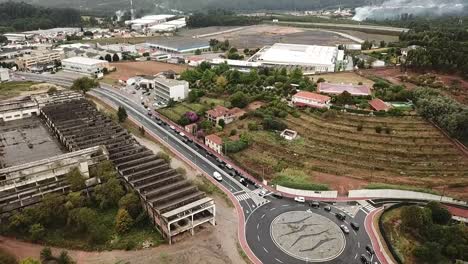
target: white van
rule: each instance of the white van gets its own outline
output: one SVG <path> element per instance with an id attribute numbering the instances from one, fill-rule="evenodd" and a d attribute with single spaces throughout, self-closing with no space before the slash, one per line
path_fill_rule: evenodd
<path id="1" fill-rule="evenodd" d="M 218 181 L 222 181 L 222 177 L 220 173 L 216 171 L 213 173 L 213 177 Z"/>

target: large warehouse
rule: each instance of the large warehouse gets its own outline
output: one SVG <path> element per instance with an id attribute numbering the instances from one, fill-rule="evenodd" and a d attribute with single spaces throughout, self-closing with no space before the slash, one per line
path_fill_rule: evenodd
<path id="1" fill-rule="evenodd" d="M 270 47 L 265 47 L 252 57 L 251 60 L 260 62 L 265 66 L 295 66 L 303 68 L 304 72 L 316 73 L 319 72 L 334 72 L 337 67 L 337 64 L 343 61 L 344 53 L 336 47 L 332 46 L 302 45 L 296 44 L 289 44 L 277 43 Z"/>
<path id="2" fill-rule="evenodd" d="M 109 62 L 104 60 L 100 60 L 83 57 L 73 57 L 66 59 L 62 60 L 62 66 L 64 71 L 74 72 L 87 75 L 94 75 L 98 77 L 102 77 L 104 68 L 109 69 Z"/>

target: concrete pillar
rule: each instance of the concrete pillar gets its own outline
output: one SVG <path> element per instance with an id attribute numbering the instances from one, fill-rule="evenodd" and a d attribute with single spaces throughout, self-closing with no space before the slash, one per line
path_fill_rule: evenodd
<path id="1" fill-rule="evenodd" d="M 192 225 L 191 229 L 191 233 L 193 237 L 194 235 L 194 216 L 192 213 L 191 218 L 191 227 Z"/>

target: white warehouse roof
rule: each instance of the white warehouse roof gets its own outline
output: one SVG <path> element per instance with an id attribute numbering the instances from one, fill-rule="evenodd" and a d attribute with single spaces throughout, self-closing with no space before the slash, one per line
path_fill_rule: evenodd
<path id="1" fill-rule="evenodd" d="M 336 61 L 338 51 L 338 47 L 328 46 L 306 45 L 276 43 L 268 49 L 263 52 L 259 59 L 265 62 L 268 62 L 280 64 L 286 64 L 290 65 L 294 64 L 303 65 L 312 65 L 310 64 L 327 65 L 334 64 Z"/>
<path id="2" fill-rule="evenodd" d="M 72 63 L 84 65 L 93 65 L 105 63 L 107 63 L 109 62 L 105 60 L 101 60 L 84 57 L 73 57 L 66 59 L 62 60 L 62 63 Z"/>

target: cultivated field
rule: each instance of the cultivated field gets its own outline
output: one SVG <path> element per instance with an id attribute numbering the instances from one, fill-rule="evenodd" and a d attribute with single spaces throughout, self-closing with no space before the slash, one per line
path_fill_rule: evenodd
<path id="1" fill-rule="evenodd" d="M 290 129 L 296 130 L 301 138 L 291 142 L 284 140 L 277 134 L 263 131 L 249 132 L 252 136 L 254 143 L 247 149 L 232 156 L 237 163 L 241 164 L 254 175 L 261 176 L 264 170 L 265 179 L 273 179 L 274 175 L 286 168 L 297 169 L 305 171 L 312 176 L 318 175 L 310 178 L 315 182 L 331 184 L 332 190 L 343 186 L 344 190 L 372 182 L 406 185 L 430 188 L 437 186 L 438 191 L 446 187 L 446 192 L 463 197 L 468 199 L 468 159 L 461 154 L 441 133 L 419 117 L 369 117 L 349 115 L 339 115 L 333 119 L 325 119 L 320 114 L 301 113 L 300 118 L 288 117 L 286 123 Z M 346 187 L 346 181 L 341 181 L 337 187 L 322 174 L 337 175 L 359 180 L 358 182 L 350 180 L 350 186 Z M 376 125 L 383 128 L 381 133 L 376 132 Z M 357 130 L 362 124 L 362 131 Z M 390 128 L 387 134 L 385 127 Z"/>
<path id="2" fill-rule="evenodd" d="M 348 83 L 357 84 L 360 82 L 371 87 L 375 83 L 371 80 L 363 77 L 353 72 L 341 72 L 337 73 L 333 73 L 325 74 L 313 75 L 309 77 L 316 81 L 320 78 L 324 78 L 326 82 L 335 83 L 343 83 L 350 84 Z"/>
<path id="3" fill-rule="evenodd" d="M 115 66 L 117 70 L 116 72 L 113 72 L 105 76 L 110 79 L 117 80 L 123 78 L 127 78 L 132 77 L 138 75 L 153 75 L 163 71 L 173 70 L 177 73 L 181 72 L 188 68 L 187 66 L 183 65 L 170 64 L 166 63 L 151 61 L 145 61 L 141 62 L 123 62 L 111 63 L 111 66 Z"/>

